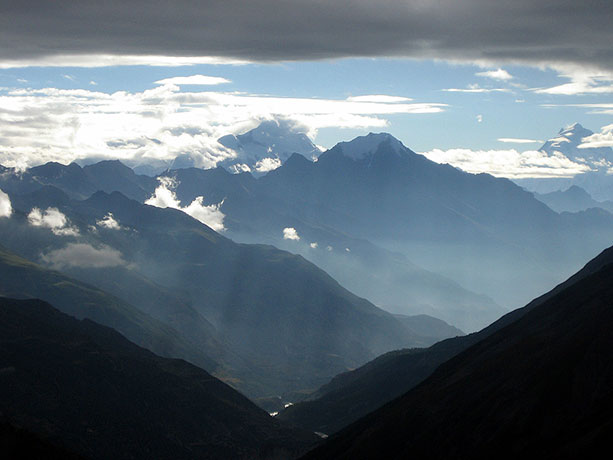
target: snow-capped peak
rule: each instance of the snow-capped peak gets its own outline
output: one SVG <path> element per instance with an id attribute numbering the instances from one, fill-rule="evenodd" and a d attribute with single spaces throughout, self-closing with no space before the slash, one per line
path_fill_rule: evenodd
<path id="1" fill-rule="evenodd" d="M 341 142 L 337 145 L 341 150 L 344 156 L 356 160 L 360 160 L 368 157 L 376 153 L 382 143 L 387 143 L 394 153 L 399 154 L 405 149 L 404 145 L 397 139 L 388 133 L 369 133 L 368 135 L 357 137 L 351 141 L 347 142 Z"/>
<path id="2" fill-rule="evenodd" d="M 243 134 L 224 136 L 217 141 L 228 149 L 233 150 L 236 156 L 225 161 L 221 164 L 233 172 L 240 171 L 251 171 L 254 175 L 263 174 L 281 165 L 294 153 L 299 153 L 310 159 L 318 158 L 321 151 L 299 127 L 285 120 L 269 120 L 263 122 L 255 128 Z"/>
<path id="3" fill-rule="evenodd" d="M 594 134 L 593 132 L 585 128 L 579 123 L 574 123 L 561 129 L 556 137 L 549 140 L 539 149 L 551 156 L 562 155 L 573 161 L 589 164 L 593 168 L 598 169 L 604 166 L 608 167 L 613 160 L 613 151 L 610 147 L 590 148 L 579 148 L 585 138 Z"/>

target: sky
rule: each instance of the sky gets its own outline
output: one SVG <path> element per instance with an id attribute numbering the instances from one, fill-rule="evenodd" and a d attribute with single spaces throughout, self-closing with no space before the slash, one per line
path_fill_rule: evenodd
<path id="1" fill-rule="evenodd" d="M 211 167 L 231 154 L 216 141 L 222 135 L 242 133 L 268 118 L 286 119 L 324 149 L 367 132 L 389 132 L 410 148 L 440 162 L 461 160 L 463 169 L 511 177 L 545 175 L 539 165 L 545 161 L 546 173 L 564 176 L 576 173 L 577 164 L 546 161 L 535 151 L 563 127 L 577 121 L 597 134 L 590 140 L 604 146 L 613 144 L 613 2 L 606 0 L 569 1 L 563 0 L 496 2 L 489 0 L 340 1 L 290 0 L 143 2 L 61 2 L 4 0 L 0 6 L 0 165 L 22 167 L 53 161 L 114 158 L 139 161 L 168 160 L 186 152 L 199 158 L 201 167 Z"/>

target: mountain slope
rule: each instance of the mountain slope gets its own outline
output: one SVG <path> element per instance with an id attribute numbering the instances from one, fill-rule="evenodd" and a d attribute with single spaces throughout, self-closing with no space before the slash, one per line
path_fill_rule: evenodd
<path id="1" fill-rule="evenodd" d="M 310 454 L 305 458 L 371 458 L 375 452 L 388 458 L 404 458 L 408 455 L 432 458 L 515 458 L 526 455 L 542 458 L 592 458 L 606 446 L 613 431 L 613 366 L 610 359 L 613 336 L 610 332 L 613 322 L 613 268 L 610 248 L 564 286 L 551 293 L 520 318 L 481 341 L 439 367 L 433 375 L 416 388 L 345 429 L 328 444 Z"/>
<path id="2" fill-rule="evenodd" d="M 79 235 L 71 238 L 56 236 L 47 229 L 34 228 L 22 217 L 35 203 L 26 194 L 14 200 L 17 212 L 14 217 L 0 224 L 0 235 L 8 246 L 32 259 L 62 264 L 59 268 L 68 274 L 110 291 L 181 332 L 187 341 L 202 344 L 202 350 L 214 354 L 219 365 L 218 375 L 253 398 L 293 394 L 297 391 L 312 391 L 338 373 L 360 365 L 386 351 L 405 346 L 427 345 L 432 339 L 416 335 L 390 314 L 347 291 L 324 272 L 302 258 L 269 246 L 236 244 L 181 211 L 143 205 L 118 193 L 98 192 L 87 200 L 63 202 L 58 207 L 79 230 Z M 79 249 L 106 251 L 115 255 L 111 266 L 99 267 L 80 255 Z M 210 348 L 206 326 L 200 328 L 204 337 L 198 342 L 198 331 L 193 330 L 199 317 L 213 324 L 216 348 Z M 96 224 L 111 212 L 117 223 L 116 228 L 105 228 Z"/>
<path id="3" fill-rule="evenodd" d="M 338 219 L 348 219 L 348 224 L 341 227 L 327 217 L 336 213 L 336 209 L 322 216 L 318 213 L 328 207 L 326 196 L 340 194 L 339 178 L 349 173 L 340 172 L 323 180 L 324 184 L 305 182 L 304 178 L 310 175 L 318 163 L 312 163 L 300 155 L 293 155 L 282 167 L 257 180 L 247 174 L 232 175 L 220 168 L 210 170 L 184 169 L 167 172 L 177 185 L 176 194 L 184 205 L 191 203 L 198 196 L 204 196 L 206 205 L 224 202 L 220 209 L 226 216 L 227 235 L 236 240 L 251 243 L 266 243 L 301 255 L 327 271 L 345 287 L 390 311 L 411 315 L 425 313 L 442 319 L 462 329 L 473 330 L 489 324 L 507 311 L 489 297 L 471 292 L 452 280 L 433 271 L 427 271 L 410 261 L 411 255 L 400 254 L 397 248 L 385 249 L 366 238 L 355 236 L 362 230 L 360 224 L 351 225 L 353 215 L 362 215 L 358 210 L 345 213 Z M 296 228 L 300 240 L 283 240 L 283 228 Z M 270 175 L 283 175 L 283 185 L 269 186 Z M 320 198 L 312 198 L 320 193 L 316 188 L 327 187 Z"/>
<path id="4" fill-rule="evenodd" d="M 8 297 L 25 298 L 37 298 L 52 302 L 63 312 L 78 318 L 88 318 L 101 324 L 114 328 L 136 343 L 163 356 L 180 357 L 212 370 L 217 367 L 217 362 L 211 356 L 214 348 L 206 349 L 188 341 L 170 326 L 144 313 L 131 305 L 92 286 L 79 282 L 60 273 L 37 265 L 10 252 L 0 246 L 0 295 Z M 208 340 L 214 342 L 214 337 L 202 335 L 198 344 Z"/>
<path id="5" fill-rule="evenodd" d="M 557 191 L 544 194 L 535 193 L 536 198 L 546 204 L 552 209 L 557 212 L 577 212 L 593 208 L 601 208 L 613 213 L 613 202 L 609 201 L 600 202 L 593 199 L 585 190 L 580 187 L 574 185 L 563 191 Z"/>
<path id="6" fill-rule="evenodd" d="M 259 180 L 263 200 L 274 200 L 279 208 L 300 210 L 301 219 L 331 227 L 402 254 L 423 268 L 447 276 L 473 292 L 483 292 L 501 304 L 512 307 L 524 304 L 540 292 L 559 282 L 608 245 L 613 234 L 613 219 L 603 220 L 595 227 L 588 216 L 573 218 L 557 214 L 510 181 L 483 174 L 469 174 L 448 166 L 434 163 L 408 149 L 388 134 L 371 134 L 336 146 L 321 155 L 316 163 L 291 158 L 282 166 Z M 522 291 L 514 288 L 522 284 Z"/>
<path id="7" fill-rule="evenodd" d="M 587 264 L 577 273 L 551 291 L 534 300 L 523 308 L 512 311 L 488 327 L 476 333 L 444 340 L 428 348 L 399 350 L 385 354 L 355 370 L 338 375 L 311 395 L 307 400 L 294 404 L 280 413 L 278 417 L 310 430 L 330 434 L 337 432 L 357 420 L 410 390 L 430 376 L 441 364 L 521 318 L 530 311 L 576 283 L 595 273 L 613 262 L 613 249 L 607 249 Z"/>
<path id="8" fill-rule="evenodd" d="M 79 321 L 61 313 L 45 303 L 36 300 L 20 301 L 2 298 L 0 302 L 0 368 L 5 370 L 0 381 L 0 408 L 5 417 L 33 431 L 62 442 L 65 446 L 90 458 L 290 458 L 314 442 L 316 436 L 281 425 L 244 397 L 204 371 L 183 361 L 161 358 L 135 345 L 113 330 L 87 320 Z"/>

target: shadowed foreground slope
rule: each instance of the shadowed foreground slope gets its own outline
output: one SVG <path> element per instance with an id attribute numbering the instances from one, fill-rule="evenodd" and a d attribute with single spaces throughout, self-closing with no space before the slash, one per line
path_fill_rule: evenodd
<path id="1" fill-rule="evenodd" d="M 28 430 L 41 435 L 89 458 L 291 458 L 317 440 L 314 435 L 284 426 L 234 390 L 206 372 L 184 361 L 162 358 L 135 345 L 113 330 L 88 320 L 76 320 L 37 300 L 16 300 L 0 298 L 0 410 L 4 417 Z"/>

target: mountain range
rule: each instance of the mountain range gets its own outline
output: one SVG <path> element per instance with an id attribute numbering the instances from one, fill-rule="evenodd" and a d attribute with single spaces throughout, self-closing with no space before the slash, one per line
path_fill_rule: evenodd
<path id="1" fill-rule="evenodd" d="M 613 201 L 597 201 L 592 198 L 587 191 L 576 185 L 572 185 L 568 189 L 541 194 L 535 193 L 536 198 L 546 204 L 552 209 L 557 212 L 578 212 L 594 208 L 600 208 L 613 213 Z"/>
<path id="2" fill-rule="evenodd" d="M 440 338 L 440 332 L 420 334 L 399 319 L 347 291 L 324 272 L 302 258 L 266 245 L 236 244 L 180 210 L 149 207 L 118 193 L 97 192 L 86 200 L 72 200 L 60 190 L 48 187 L 29 194 L 13 195 L 14 215 L 0 221 L 0 235 L 5 246 L 12 252 L 6 259 L 17 260 L 25 268 L 21 273 L 7 263 L 7 277 L 0 281 L 0 292 L 13 296 L 38 297 L 53 303 L 63 311 L 116 327 L 114 320 L 107 318 L 104 310 L 87 311 L 76 301 L 79 297 L 65 291 L 64 287 L 81 286 L 75 279 L 97 289 L 98 295 L 121 305 L 118 309 L 149 317 L 185 342 L 186 352 L 164 355 L 184 358 L 214 373 L 253 398 L 290 395 L 296 392 L 311 391 L 339 372 L 358 366 L 381 353 L 400 347 L 429 345 Z M 65 227 L 49 227 L 51 216 L 62 215 Z M 31 215 L 38 205 L 43 224 L 37 226 Z M 15 255 L 46 265 L 46 270 Z M 30 275 L 32 271 L 49 282 L 44 283 Z M 64 303 L 49 295 L 56 292 Z M 120 328 L 132 340 L 139 339 Z M 191 352 L 204 356 L 195 360 Z"/>
<path id="3" fill-rule="evenodd" d="M 316 162 L 294 153 L 279 167 L 258 178 L 248 173 L 232 174 L 223 168 L 204 170 L 193 168 L 166 171 L 157 179 L 139 175 L 118 162 L 103 162 L 85 167 L 50 164 L 18 174 L 9 170 L 0 176 L 0 188 L 11 194 L 22 194 L 50 185 L 60 188 L 73 199 L 84 199 L 92 190 L 118 191 L 140 202 L 148 201 L 159 189 L 175 197 L 175 206 L 184 209 L 198 203 L 222 218 L 226 235 L 239 242 L 270 244 L 301 255 L 324 269 L 345 287 L 393 313 L 414 315 L 425 314 L 439 318 L 467 332 L 478 330 L 562 280 L 605 247 L 613 235 L 613 216 L 591 209 L 575 215 L 560 215 L 511 182 L 484 174 L 475 175 L 432 162 L 410 150 L 388 134 L 371 134 L 338 145 L 320 155 Z M 115 170 L 114 174 L 97 172 Z"/>
<path id="4" fill-rule="evenodd" d="M 255 180 L 247 174 L 230 175 L 220 170 L 197 171 L 180 170 L 167 173 L 177 181 L 176 193 L 181 202 L 188 203 L 201 194 L 208 204 L 224 202 L 220 209 L 226 215 L 228 234 L 237 240 L 252 242 L 265 241 L 304 255 L 322 266 L 349 288 L 396 313 L 427 313 L 472 332 L 488 324 L 505 312 L 496 305 L 519 306 L 564 279 L 609 243 L 613 221 L 610 215 L 592 211 L 572 216 L 561 216 L 508 180 L 465 173 L 450 166 L 437 164 L 413 152 L 388 134 L 371 134 L 337 146 L 321 154 L 315 163 L 299 155 L 292 155 L 282 166 Z M 438 288 L 428 290 L 427 273 L 411 271 L 410 264 L 437 276 Z M 284 239 L 283 228 L 293 228 L 300 239 Z M 450 281 L 464 290 L 463 296 L 454 295 Z M 447 298 L 434 298 L 431 291 Z M 520 283 L 524 289 L 514 289 Z"/>

